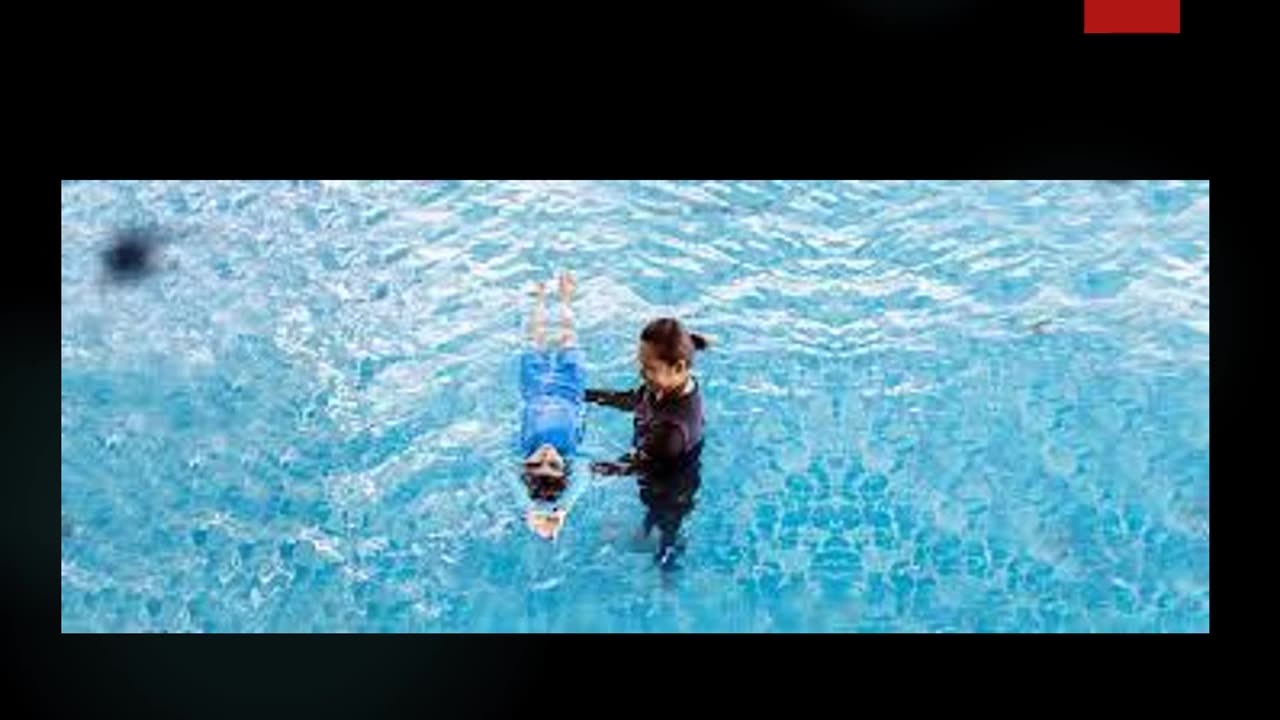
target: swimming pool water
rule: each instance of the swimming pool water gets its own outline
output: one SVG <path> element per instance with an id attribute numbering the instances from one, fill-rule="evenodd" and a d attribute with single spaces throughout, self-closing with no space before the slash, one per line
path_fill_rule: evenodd
<path id="1" fill-rule="evenodd" d="M 253 182 L 66 182 L 62 184 L 61 625 L 64 632 L 818 631 L 1207 632 L 1209 625 L 1209 192 L 1208 182 Z M 519 416 L 515 358 L 523 340 L 530 282 L 564 267 L 578 272 L 578 332 L 593 386 L 626 387 L 634 382 L 634 341 L 645 320 L 673 313 L 716 344 L 696 361 L 706 400 L 707 448 L 678 570 L 664 572 L 632 537 L 644 514 L 634 480 L 574 474 L 579 488 L 562 537 L 552 545 L 528 532 L 512 447 Z M 106 283 L 99 254 L 114 231 L 146 225 L 165 235 L 156 272 L 133 284 Z M 629 415 L 591 407 L 583 455 L 610 458 L 630 441 Z"/>

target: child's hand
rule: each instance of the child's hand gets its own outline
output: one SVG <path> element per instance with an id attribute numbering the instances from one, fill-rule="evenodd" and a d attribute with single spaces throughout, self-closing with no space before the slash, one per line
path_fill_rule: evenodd
<path id="1" fill-rule="evenodd" d="M 559 282 L 559 293 L 562 300 L 568 301 L 576 288 L 576 281 L 571 271 L 566 271 L 561 274 Z"/>
<path id="2" fill-rule="evenodd" d="M 549 512 L 530 510 L 527 519 L 528 524 L 531 530 L 544 539 L 554 540 L 563 526 L 566 512 L 562 509 L 557 509 Z"/>

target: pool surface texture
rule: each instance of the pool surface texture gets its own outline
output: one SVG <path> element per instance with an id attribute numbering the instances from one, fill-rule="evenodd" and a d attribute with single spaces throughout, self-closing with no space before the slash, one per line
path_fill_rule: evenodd
<path id="1" fill-rule="evenodd" d="M 61 627 L 64 632 L 1206 632 L 1209 628 L 1209 187 L 1207 182 L 66 182 L 62 183 Z M 631 416 L 592 405 L 562 535 L 552 544 L 529 532 L 514 446 L 520 413 L 517 368 L 533 283 L 567 267 L 578 274 L 577 323 L 592 387 L 634 387 L 636 338 L 646 320 L 670 313 L 715 343 L 695 361 L 707 414 L 700 486 L 681 528 L 684 550 L 671 570 L 655 565 L 653 542 L 635 538 L 645 512 L 634 478 L 591 477 L 584 460 L 613 458 L 628 448 Z"/>

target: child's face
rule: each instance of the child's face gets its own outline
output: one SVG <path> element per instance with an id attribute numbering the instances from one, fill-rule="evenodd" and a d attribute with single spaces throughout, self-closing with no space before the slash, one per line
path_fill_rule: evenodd
<path id="1" fill-rule="evenodd" d="M 526 475 L 536 479 L 563 479 L 565 468 L 564 460 L 555 447 L 549 444 L 543 444 L 527 457 L 523 464 Z"/>
<path id="2" fill-rule="evenodd" d="M 689 374 L 688 364 L 684 360 L 680 360 L 673 364 L 667 363 L 658 357 L 649 343 L 641 342 L 638 349 L 637 358 L 640 373 L 643 380 L 652 391 L 660 393 L 673 392 L 683 387 L 688 380 Z"/>

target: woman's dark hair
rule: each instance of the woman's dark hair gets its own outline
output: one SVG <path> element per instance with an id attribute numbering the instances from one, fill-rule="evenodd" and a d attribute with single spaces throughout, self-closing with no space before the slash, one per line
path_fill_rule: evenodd
<path id="1" fill-rule="evenodd" d="M 692 365 L 695 351 L 702 351 L 709 348 L 709 343 L 703 335 L 688 332 L 677 319 L 667 317 L 656 319 L 648 323 L 640 334 L 641 341 L 650 345 L 659 359 L 668 364 L 674 364 L 683 359 L 688 365 Z"/>

